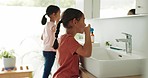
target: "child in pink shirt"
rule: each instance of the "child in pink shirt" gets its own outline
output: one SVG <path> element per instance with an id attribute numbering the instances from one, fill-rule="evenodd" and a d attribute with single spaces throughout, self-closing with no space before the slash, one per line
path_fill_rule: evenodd
<path id="1" fill-rule="evenodd" d="M 46 24 L 47 21 L 47 25 L 45 27 L 41 38 L 43 41 L 44 48 L 43 53 L 43 55 L 45 59 L 44 69 L 43 76 L 42 78 L 48 78 L 49 74 L 51 73 L 51 69 L 53 65 L 55 59 L 56 51 L 52 46 L 54 42 L 55 38 L 55 34 L 56 28 L 57 27 L 55 23 L 56 22 L 58 22 L 60 18 L 60 9 L 59 7 L 54 5 L 49 5 L 51 6 L 48 6 L 46 10 L 46 13 L 43 17 L 41 22 L 43 26 L 44 25 Z M 47 15 L 50 19 L 48 23 L 47 20 L 47 18 L 45 17 Z"/>
<path id="2" fill-rule="evenodd" d="M 54 78 L 78 78 L 79 76 L 79 56 L 87 57 L 91 56 L 92 48 L 91 40 L 90 35 L 90 25 L 86 26 L 84 22 L 85 18 L 83 13 L 79 10 L 73 8 L 69 8 L 65 10 L 57 26 L 57 29 L 55 35 L 56 38 L 53 47 L 56 49 L 58 49 L 59 57 L 58 62 L 60 66 L 58 70 L 55 73 L 53 77 Z M 85 34 L 85 42 L 83 46 L 76 41 L 74 37 L 77 33 L 82 33 L 84 32 Z M 66 29 L 66 34 L 62 35 L 60 39 L 59 44 L 57 39 L 58 37 L 60 26 L 61 22 Z"/>

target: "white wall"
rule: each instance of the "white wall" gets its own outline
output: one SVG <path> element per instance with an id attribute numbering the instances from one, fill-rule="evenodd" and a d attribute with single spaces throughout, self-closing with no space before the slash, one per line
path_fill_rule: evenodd
<path id="1" fill-rule="evenodd" d="M 148 14 L 148 7 L 147 2 L 148 4 L 148 0 L 136 0 L 136 14 Z"/>
<path id="2" fill-rule="evenodd" d="M 81 10 L 85 15 L 86 16 L 84 17 L 89 19 L 93 17 L 92 14 L 93 10 L 92 9 L 92 0 L 76 0 L 76 8 Z"/>
<path id="3" fill-rule="evenodd" d="M 76 8 L 81 10 L 85 15 L 85 18 L 89 19 L 93 18 L 97 18 L 100 17 L 100 0 L 76 0 Z"/>
<path id="4" fill-rule="evenodd" d="M 132 17 L 132 16 L 127 17 L 115 18 L 101 19 L 97 19 L 87 20 L 86 22 L 91 24 L 92 28 L 93 26 L 95 30 L 94 29 L 95 40 L 96 42 L 100 42 L 102 47 L 103 45 L 104 47 L 105 41 L 110 41 L 114 46 L 118 46 L 124 48 L 125 48 L 125 43 L 120 42 L 120 43 L 115 41 L 115 39 L 120 38 L 125 38 L 125 35 L 120 33 L 124 32 L 128 33 L 132 35 L 132 38 L 133 42 L 132 40 L 133 47 L 132 45 L 133 50 L 141 52 L 141 54 L 144 54 L 147 58 L 148 56 L 148 51 L 147 47 L 148 43 L 148 16 L 144 15 L 145 16 L 136 16 Z M 147 70 L 148 72 L 148 67 L 146 67 L 147 69 L 145 73 L 148 73 Z M 148 77 L 144 77 L 147 78 L 148 78 Z"/>
<path id="5" fill-rule="evenodd" d="M 144 78 L 148 78 L 148 59 L 146 63 L 146 68 L 144 76 Z M 148 53 L 145 53 L 147 56 L 148 58 Z M 148 15 L 147 18 L 146 20 L 148 20 Z M 148 23 L 147 21 L 147 25 L 148 27 Z M 146 42 L 147 44 L 148 42 L 148 41 Z M 146 50 L 147 52 L 148 50 L 148 49 Z M 147 30 L 147 32 L 148 32 L 148 31 Z M 147 46 L 147 45 L 146 44 L 146 46 Z"/>
<path id="6" fill-rule="evenodd" d="M 132 35 L 133 45 L 133 50 L 139 51 L 144 53 L 148 53 L 145 50 L 147 49 L 148 39 L 148 25 L 147 16 L 136 16 L 132 17 L 127 17 L 115 18 L 101 19 L 97 19 L 87 20 L 88 23 L 91 23 L 91 26 L 94 27 L 95 31 L 94 30 L 95 36 L 95 41 L 100 42 L 101 42 L 102 47 L 105 41 L 111 41 L 112 44 L 116 46 L 123 47 L 123 48 L 125 47 L 124 43 L 120 42 L 120 43 L 115 41 L 115 39 L 121 38 L 125 38 L 125 35 L 120 33 L 124 32 L 128 33 Z"/>

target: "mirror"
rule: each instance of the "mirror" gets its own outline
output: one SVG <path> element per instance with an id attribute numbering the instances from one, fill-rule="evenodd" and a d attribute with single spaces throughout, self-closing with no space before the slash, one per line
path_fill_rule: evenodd
<path id="1" fill-rule="evenodd" d="M 140 15 L 138 14 L 142 14 L 144 13 L 142 12 L 147 13 L 145 12 L 144 11 L 148 9 L 148 8 L 145 7 L 148 7 L 148 5 L 142 3 L 144 3 L 144 0 L 138 0 L 140 1 L 136 0 L 83 0 L 79 1 L 81 0 L 76 0 L 76 8 L 77 8 L 84 12 L 85 15 L 87 19 L 98 18 L 108 18 L 123 17 L 132 16 L 136 15 L 134 16 Z M 127 13 L 131 10 L 133 9 L 135 10 L 134 14 L 135 15 L 130 15 L 132 14 L 131 13 Z M 146 12 L 148 13 L 148 11 Z"/>
<path id="2" fill-rule="evenodd" d="M 100 0 L 100 18 L 109 18 L 120 17 L 131 16 L 135 16 L 133 15 L 137 16 L 145 14 L 148 14 L 148 4 L 147 6 L 148 0 Z"/>
<path id="3" fill-rule="evenodd" d="M 129 15 L 130 14 L 131 16 L 131 11 L 129 10 L 134 9 L 135 11 L 136 5 L 136 0 L 100 0 L 100 18 L 110 18 L 119 17 L 128 16 L 128 12 L 130 11 Z M 132 11 L 133 13 L 133 10 Z"/>

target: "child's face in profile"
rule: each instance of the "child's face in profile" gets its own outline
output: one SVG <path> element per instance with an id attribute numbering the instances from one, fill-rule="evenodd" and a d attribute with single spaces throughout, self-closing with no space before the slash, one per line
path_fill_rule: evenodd
<path id="1" fill-rule="evenodd" d="M 56 14 L 56 22 L 58 22 L 60 18 L 60 9 Z"/>
<path id="2" fill-rule="evenodd" d="M 83 15 L 78 22 L 77 27 L 78 33 L 83 33 L 84 31 L 85 26 L 86 26 L 85 22 L 85 18 L 84 15 Z"/>

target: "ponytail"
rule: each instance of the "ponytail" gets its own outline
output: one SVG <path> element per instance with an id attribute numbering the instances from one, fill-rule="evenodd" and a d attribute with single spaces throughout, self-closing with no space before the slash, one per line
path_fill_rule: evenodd
<path id="1" fill-rule="evenodd" d="M 54 12 L 55 14 L 59 12 L 57 11 L 60 11 L 60 8 L 57 6 L 53 5 L 49 5 L 46 10 L 46 12 L 44 16 L 42 17 L 41 24 L 44 25 L 46 24 L 47 20 L 46 16 L 45 18 L 46 14 L 50 19 L 50 14 L 51 16 Z"/>
<path id="2" fill-rule="evenodd" d="M 44 25 L 45 25 L 47 21 L 47 20 L 46 16 L 45 18 L 46 14 L 42 17 L 41 24 Z"/>
<path id="3" fill-rule="evenodd" d="M 60 25 L 62 22 L 63 21 L 59 21 L 59 23 L 57 25 L 57 29 L 55 35 L 55 40 L 53 46 L 54 49 L 57 49 L 59 45 L 57 38 L 58 38 L 58 35 L 60 31 Z"/>

